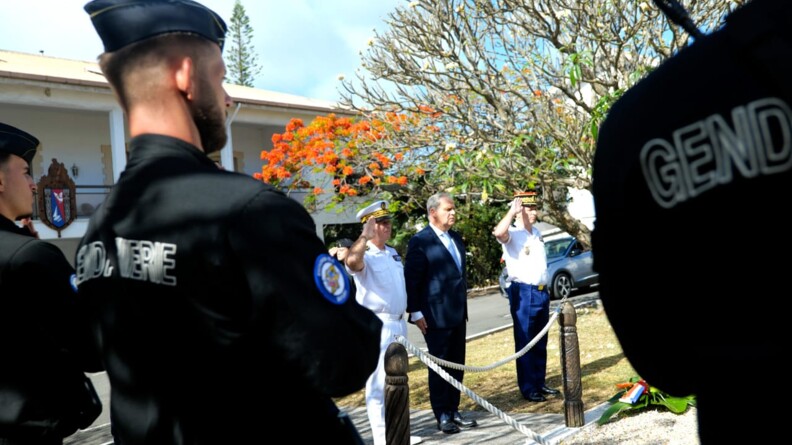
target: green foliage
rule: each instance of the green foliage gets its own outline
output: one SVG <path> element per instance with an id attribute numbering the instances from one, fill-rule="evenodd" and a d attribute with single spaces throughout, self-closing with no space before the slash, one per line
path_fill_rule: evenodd
<path id="1" fill-rule="evenodd" d="M 647 384 L 644 380 L 639 377 L 634 377 L 630 379 L 629 384 L 621 384 L 617 386 L 625 387 L 608 401 L 612 404 L 609 408 L 605 410 L 599 419 L 597 424 L 602 425 L 608 422 L 610 418 L 619 413 L 625 411 L 637 412 L 649 408 L 664 408 L 676 414 L 681 414 L 685 412 L 688 406 L 696 406 L 696 400 L 694 395 L 683 397 L 672 396 L 655 387 Z M 634 404 L 618 401 L 634 384 L 640 384 L 647 388 Z"/>
<path id="2" fill-rule="evenodd" d="M 467 253 L 466 259 L 467 263 L 467 278 L 469 287 L 482 287 L 496 284 L 501 270 L 500 258 L 503 252 L 500 245 L 492 234 L 492 230 L 504 213 L 504 207 L 474 200 L 464 201 L 456 200 L 457 223 L 453 227 L 462 235 Z"/>
<path id="3" fill-rule="evenodd" d="M 348 238 L 354 241 L 360 236 L 362 229 L 362 225 L 358 223 L 351 223 L 347 224 L 330 224 L 324 226 L 324 236 L 325 244 L 328 249 L 338 240 L 344 238 Z"/>
<path id="4" fill-rule="evenodd" d="M 227 40 L 230 46 L 225 50 L 228 73 L 227 80 L 232 83 L 245 86 L 252 87 L 256 76 L 260 71 L 260 67 L 257 62 L 257 58 L 254 47 L 252 43 L 253 33 L 253 29 L 251 25 L 245 9 L 240 0 L 236 0 L 230 21 Z"/>

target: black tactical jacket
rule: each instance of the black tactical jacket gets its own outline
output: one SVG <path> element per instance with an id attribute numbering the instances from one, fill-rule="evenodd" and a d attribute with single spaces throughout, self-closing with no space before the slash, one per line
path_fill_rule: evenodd
<path id="1" fill-rule="evenodd" d="M 785 0 L 755 0 L 731 15 L 722 29 L 702 38 L 672 57 L 629 91 L 612 108 L 601 129 L 593 169 L 593 190 L 597 218 L 592 238 L 595 267 L 600 272 L 600 295 L 605 309 L 627 357 L 638 373 L 653 385 L 677 395 L 699 394 L 699 421 L 703 443 L 763 443 L 755 433 L 774 434 L 773 428 L 753 428 L 753 424 L 775 425 L 783 410 L 741 409 L 739 426 L 731 428 L 733 400 L 751 401 L 753 396 L 742 397 L 745 390 L 777 373 L 776 360 L 789 354 L 784 327 L 786 284 L 791 269 L 784 253 L 788 201 L 786 197 L 792 178 L 792 3 Z M 759 403 L 776 399 L 774 394 L 758 396 Z"/>
<path id="2" fill-rule="evenodd" d="M 80 295 L 91 310 L 97 342 L 110 379 L 112 391 L 112 421 L 116 444 L 163 443 L 174 444 L 261 443 L 277 429 L 301 427 L 300 437 L 312 443 L 346 442 L 330 397 L 346 395 L 363 387 L 378 360 L 381 322 L 345 292 L 336 288 L 339 268 L 326 275 L 326 249 L 316 235 L 312 219 L 300 204 L 269 186 L 244 175 L 220 170 L 193 145 L 166 136 L 146 135 L 132 138 L 129 163 L 107 199 L 93 217 L 75 256 Z"/>
<path id="3" fill-rule="evenodd" d="M 87 325 L 81 321 L 76 298 L 76 290 L 71 283 L 74 271 L 60 250 L 52 244 L 33 238 L 26 229 L 19 228 L 12 221 L 0 216 L 0 438 L 28 441 L 42 441 L 57 440 L 75 432 L 80 422 L 81 401 L 86 397 L 82 370 L 100 371 L 98 361 L 89 361 L 91 342 Z"/>

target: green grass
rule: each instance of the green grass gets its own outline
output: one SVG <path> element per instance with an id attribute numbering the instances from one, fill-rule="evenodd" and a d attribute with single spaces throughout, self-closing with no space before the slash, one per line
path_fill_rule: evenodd
<path id="1" fill-rule="evenodd" d="M 617 392 L 615 385 L 637 375 L 625 357 L 602 308 L 584 308 L 577 311 L 577 329 L 579 340 L 584 409 L 589 409 L 606 401 Z M 485 399 L 506 413 L 564 413 L 562 396 L 551 397 L 545 402 L 535 403 L 524 400 L 517 387 L 515 365 L 513 361 L 493 370 L 481 373 L 466 372 L 463 383 L 480 397 Z M 515 353 L 512 330 L 508 329 L 471 341 L 467 343 L 467 366 L 488 366 Z M 413 356 L 409 361 L 410 409 L 430 410 L 427 380 L 427 367 Z M 547 385 L 561 390 L 559 335 L 560 328 L 556 321 L 548 333 Z M 354 407 L 365 406 L 365 394 L 361 391 L 335 401 L 341 407 Z M 485 410 L 464 394 L 459 409 L 464 411 Z"/>

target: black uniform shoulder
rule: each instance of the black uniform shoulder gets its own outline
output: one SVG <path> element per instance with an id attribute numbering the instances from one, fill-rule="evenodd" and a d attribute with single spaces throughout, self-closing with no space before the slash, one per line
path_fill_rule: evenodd
<path id="1" fill-rule="evenodd" d="M 20 250 L 26 245 L 36 240 L 36 239 L 30 236 L 23 235 L 19 233 L 7 230 L 0 230 L 0 265 L 5 265 L 10 264 Z"/>
<path id="2" fill-rule="evenodd" d="M 16 265 L 35 262 L 50 264 L 62 262 L 68 264 L 68 262 L 63 254 L 57 247 L 52 244 L 30 236 L 5 232 L 0 232 L 0 246 L 2 246 L 3 256 L 9 264 Z"/>

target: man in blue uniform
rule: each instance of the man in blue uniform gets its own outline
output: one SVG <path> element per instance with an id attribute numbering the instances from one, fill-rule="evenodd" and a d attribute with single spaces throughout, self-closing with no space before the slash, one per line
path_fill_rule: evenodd
<path id="1" fill-rule="evenodd" d="M 10 125 L 0 123 L 0 356 L 0 444 L 52 445 L 62 443 L 63 438 L 88 425 L 99 415 L 101 408 L 82 370 L 100 371 L 99 361 L 90 360 L 90 334 L 76 307 L 76 290 L 73 286 L 74 271 L 60 250 L 52 244 L 38 240 L 27 227 L 20 227 L 14 222 L 33 214 L 34 186 L 29 167 L 40 141 L 35 137 Z"/>
<path id="2" fill-rule="evenodd" d="M 637 372 L 651 384 L 677 396 L 696 394 L 700 439 L 703 444 L 775 442 L 784 429 L 787 411 L 773 402 L 784 396 L 779 371 L 789 351 L 784 312 L 786 285 L 789 263 L 778 256 L 782 250 L 788 210 L 785 198 L 792 176 L 792 120 L 792 2 L 785 0 L 753 0 L 727 17 L 725 27 L 697 40 L 657 68 L 615 103 L 601 129 L 593 169 L 593 191 L 597 218 L 592 237 L 593 256 L 600 279 L 600 294 L 605 310 L 627 357 Z M 634 240 L 645 240 L 637 250 Z"/>
<path id="3" fill-rule="evenodd" d="M 330 399 L 361 389 L 376 365 L 381 323 L 372 313 L 356 303 L 342 283 L 344 271 L 316 236 L 314 224 L 306 209 L 277 190 L 247 176 L 218 169 L 206 155 L 222 148 L 226 142 L 225 115 L 231 100 L 221 84 L 226 73 L 221 52 L 227 26 L 216 13 L 195 2 L 184 0 L 95 0 L 84 6 L 106 48 L 98 61 L 129 121 L 130 151 L 128 165 L 99 211 L 95 213 L 75 256 L 80 295 L 90 308 L 96 337 L 110 380 L 112 425 L 116 443 L 206 444 L 263 442 L 276 429 L 296 429 L 305 443 L 360 443 L 359 435 Z"/>
<path id="4" fill-rule="evenodd" d="M 493 234 L 501 245 L 508 272 L 507 282 L 511 283 L 507 290 L 513 322 L 513 329 L 516 351 L 520 351 L 541 332 L 549 320 L 549 296 L 547 288 L 547 262 L 544 242 L 540 232 L 534 225 L 537 221 L 538 193 L 532 192 L 517 193 L 506 214 L 493 230 Z M 519 390 L 525 399 L 534 402 L 546 401 L 545 395 L 556 395 L 560 392 L 545 385 L 547 354 L 547 336 L 543 336 L 528 352 L 517 360 L 516 365 Z M 517 222 L 517 226 L 512 226 L 512 222 Z"/>

